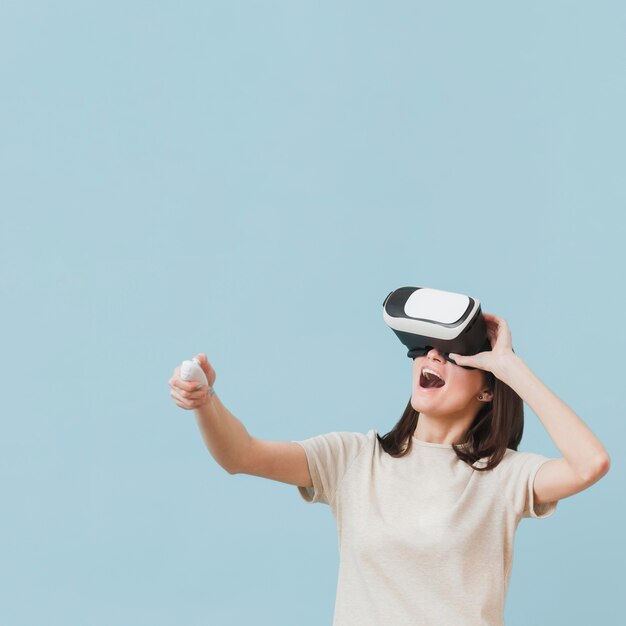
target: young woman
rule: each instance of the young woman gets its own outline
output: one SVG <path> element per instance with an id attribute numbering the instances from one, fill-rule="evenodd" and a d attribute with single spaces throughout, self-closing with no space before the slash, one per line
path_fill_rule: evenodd
<path id="1" fill-rule="evenodd" d="M 586 489 L 607 473 L 610 463 L 607 451 L 581 419 L 540 381 L 512 349 L 511 336 L 505 319 L 483 312 L 492 349 L 469 357 L 451 354 L 455 365 L 435 349 L 413 360 L 413 393 L 401 418 L 389 433 L 331 432 L 296 442 L 267 441 L 251 436 L 240 421 L 229 412 L 212 389 L 216 376 L 205 355 L 198 355 L 211 387 L 194 390 L 196 384 L 180 380 L 178 367 L 169 382 L 177 406 L 194 410 L 204 441 L 217 462 L 230 473 L 246 473 L 296 485 L 304 501 L 329 504 L 337 523 L 340 558 L 333 626 L 502 626 L 516 530 L 521 518 L 545 518 L 553 514 L 559 500 Z M 517 450 L 523 434 L 523 401 L 535 411 L 562 455 L 560 459 Z"/>

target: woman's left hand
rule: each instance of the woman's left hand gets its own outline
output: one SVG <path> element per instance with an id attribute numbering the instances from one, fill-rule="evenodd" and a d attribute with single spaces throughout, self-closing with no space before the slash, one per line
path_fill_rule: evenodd
<path id="1" fill-rule="evenodd" d="M 450 353 L 450 355 L 458 365 L 478 368 L 497 374 L 501 366 L 513 356 L 511 333 L 506 322 L 503 318 L 497 316 L 489 313 L 482 313 L 485 322 L 488 338 L 492 347 L 492 351 L 485 351 L 472 355 L 466 356 Z"/>

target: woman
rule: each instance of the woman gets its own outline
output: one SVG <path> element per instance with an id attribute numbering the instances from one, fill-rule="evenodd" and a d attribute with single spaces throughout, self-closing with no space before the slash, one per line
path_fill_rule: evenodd
<path id="1" fill-rule="evenodd" d="M 205 355 L 198 355 L 211 387 L 193 391 L 196 384 L 180 380 L 178 367 L 170 381 L 177 406 L 195 410 L 202 435 L 211 454 L 229 473 L 246 473 L 296 485 L 304 501 L 329 504 L 337 522 L 340 558 L 333 626 L 443 626 L 502 626 L 505 600 L 511 570 L 515 529 L 523 517 L 545 518 L 553 514 L 559 500 L 586 489 L 608 472 L 610 461 L 606 450 L 581 419 L 540 381 L 512 349 L 511 336 L 505 319 L 483 312 L 492 350 L 469 356 L 449 355 L 455 362 L 448 361 L 435 348 L 413 360 L 412 396 L 399 422 L 382 438 L 373 428 L 366 432 L 332 432 L 299 441 L 275 442 L 254 438 L 220 401 L 212 388 L 216 376 Z M 563 456 L 556 458 L 516 450 L 523 434 L 523 400 L 535 411 Z"/>

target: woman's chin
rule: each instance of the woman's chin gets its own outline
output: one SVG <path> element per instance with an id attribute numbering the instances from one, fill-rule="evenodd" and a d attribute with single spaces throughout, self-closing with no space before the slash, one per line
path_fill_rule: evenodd
<path id="1" fill-rule="evenodd" d="M 424 394 L 420 394 L 417 390 L 413 395 L 411 401 L 412 406 L 417 410 L 422 410 L 416 407 L 430 407 L 437 406 L 440 402 L 437 397 L 433 396 L 425 396 Z"/>
<path id="2" fill-rule="evenodd" d="M 412 395 L 411 404 L 416 411 L 420 411 L 421 409 L 416 407 L 429 407 L 438 406 L 441 402 L 443 397 L 443 388 L 437 388 L 425 389 L 421 387 L 416 387 Z"/>

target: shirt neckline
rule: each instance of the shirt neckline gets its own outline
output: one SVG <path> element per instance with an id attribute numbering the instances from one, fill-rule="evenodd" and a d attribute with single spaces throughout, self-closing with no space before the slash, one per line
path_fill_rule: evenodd
<path id="1" fill-rule="evenodd" d="M 452 444 L 429 442 L 418 439 L 413 435 L 412 438 L 413 442 L 419 445 L 430 447 L 435 447 L 452 449 Z"/>

